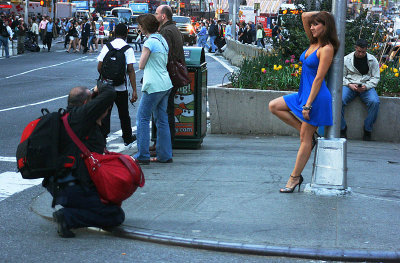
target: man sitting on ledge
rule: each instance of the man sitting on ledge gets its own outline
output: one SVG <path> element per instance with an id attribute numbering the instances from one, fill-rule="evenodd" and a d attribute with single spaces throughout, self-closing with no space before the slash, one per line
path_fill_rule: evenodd
<path id="1" fill-rule="evenodd" d="M 347 138 L 347 126 L 344 117 L 344 109 L 356 96 L 360 96 L 361 101 L 366 104 L 368 111 L 368 115 L 364 122 L 364 131 L 363 140 L 370 141 L 371 137 L 372 127 L 377 117 L 379 109 L 379 98 L 375 89 L 380 79 L 380 75 L 379 64 L 376 58 L 372 55 L 366 52 L 368 44 L 365 39 L 359 39 L 356 43 L 355 51 L 344 57 L 343 88 L 342 97 L 341 130 L 340 134 L 342 138 Z"/>

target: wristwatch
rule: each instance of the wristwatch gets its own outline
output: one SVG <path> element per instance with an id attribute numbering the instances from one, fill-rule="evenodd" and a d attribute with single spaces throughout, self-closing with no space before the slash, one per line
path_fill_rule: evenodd
<path id="1" fill-rule="evenodd" d="M 304 105 L 302 107 L 303 110 L 311 110 L 312 109 L 312 105 L 308 106 L 308 107 Z"/>

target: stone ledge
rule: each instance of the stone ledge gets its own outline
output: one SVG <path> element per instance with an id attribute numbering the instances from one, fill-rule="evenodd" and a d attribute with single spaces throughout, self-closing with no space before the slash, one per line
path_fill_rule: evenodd
<path id="1" fill-rule="evenodd" d="M 208 87 L 208 94 L 211 128 L 211 133 L 218 134 L 268 134 L 298 136 L 298 132 L 293 128 L 287 125 L 281 121 L 268 110 L 268 102 L 276 98 L 291 93 L 287 91 L 257 90 L 225 88 L 218 87 Z M 380 97 L 380 108 L 378 116 L 372 135 L 373 140 L 382 141 L 400 142 L 400 137 L 398 133 L 400 129 L 400 98 L 390 97 Z M 346 107 L 345 117 L 348 124 L 347 134 L 349 139 L 362 139 L 364 119 L 367 117 L 367 109 L 358 97 L 351 104 Z"/>

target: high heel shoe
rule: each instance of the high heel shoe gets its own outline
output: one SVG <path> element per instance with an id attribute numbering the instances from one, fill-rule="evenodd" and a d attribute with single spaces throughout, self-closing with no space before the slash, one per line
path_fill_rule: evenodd
<path id="1" fill-rule="evenodd" d="M 298 176 L 294 176 L 290 175 L 290 177 L 295 178 L 296 178 L 300 177 L 299 182 L 291 188 L 287 187 L 286 187 L 282 189 L 280 189 L 280 193 L 292 193 L 298 185 L 298 192 L 300 192 L 300 187 L 304 179 L 303 179 L 302 175 Z"/>

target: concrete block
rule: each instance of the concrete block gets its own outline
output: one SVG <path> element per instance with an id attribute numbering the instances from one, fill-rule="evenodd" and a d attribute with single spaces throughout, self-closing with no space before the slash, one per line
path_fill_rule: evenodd
<path id="1" fill-rule="evenodd" d="M 211 133 L 226 134 L 226 133 L 237 134 L 268 134 L 297 136 L 298 132 L 293 128 L 287 125 L 271 113 L 268 108 L 269 102 L 274 99 L 290 93 L 286 91 L 239 89 L 216 87 L 208 87 L 208 93 L 211 127 Z M 400 138 L 399 134 L 400 128 L 400 98 L 384 97 L 380 97 L 380 109 L 377 120 L 372 135 L 373 139 L 379 141 L 387 141 L 400 142 Z M 345 116 L 348 126 L 347 134 L 349 139 L 361 139 L 363 134 L 363 123 L 367 113 L 365 105 L 357 97 L 351 104 L 346 107 Z"/>

